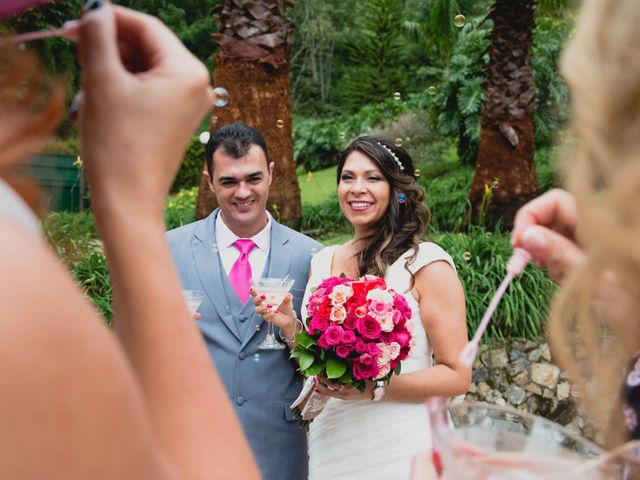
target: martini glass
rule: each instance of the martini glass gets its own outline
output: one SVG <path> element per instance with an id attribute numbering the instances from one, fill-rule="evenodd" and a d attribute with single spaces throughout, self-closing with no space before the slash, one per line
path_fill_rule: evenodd
<path id="1" fill-rule="evenodd" d="M 478 402 L 463 402 L 453 405 L 445 405 L 443 400 L 436 404 L 431 399 L 428 403 L 433 439 L 433 450 L 437 454 L 446 479 L 523 480 L 593 480 L 638 478 L 639 464 L 637 460 L 638 442 L 632 443 L 610 452 L 606 452 L 594 443 L 573 433 L 564 427 L 541 417 L 504 407 Z"/>
<path id="2" fill-rule="evenodd" d="M 194 315 L 204 299 L 205 294 L 198 290 L 182 290 L 184 298 L 186 302 L 190 312 L 192 316 Z"/>
<path id="3" fill-rule="evenodd" d="M 283 278 L 275 277 L 264 277 L 256 280 L 252 280 L 252 286 L 259 296 L 265 296 L 264 303 L 272 305 L 274 312 L 282 302 L 294 283 L 294 279 L 288 278 L 288 276 Z M 258 349 L 265 350 L 275 350 L 284 349 L 286 346 L 279 342 L 275 337 L 272 323 L 268 321 L 269 325 L 267 335 L 263 341 L 258 345 Z"/>

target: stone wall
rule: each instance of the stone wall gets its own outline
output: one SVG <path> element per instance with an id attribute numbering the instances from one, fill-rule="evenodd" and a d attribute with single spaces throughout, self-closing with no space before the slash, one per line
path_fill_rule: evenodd
<path id="1" fill-rule="evenodd" d="M 594 428 L 586 422 L 577 410 L 575 396 L 570 384 L 563 372 L 552 362 L 549 346 L 546 342 L 536 342 L 525 340 L 513 339 L 507 344 L 486 345 L 482 347 L 473 367 L 472 384 L 464 399 L 483 401 L 503 406 L 509 406 L 518 410 L 542 416 L 567 427 L 571 430 L 590 439 L 598 441 Z"/>

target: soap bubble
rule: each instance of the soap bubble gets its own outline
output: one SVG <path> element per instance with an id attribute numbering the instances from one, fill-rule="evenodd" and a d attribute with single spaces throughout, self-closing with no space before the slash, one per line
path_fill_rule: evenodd
<path id="1" fill-rule="evenodd" d="M 221 87 L 217 87 L 213 89 L 213 105 L 217 107 L 223 107 L 227 105 L 229 101 L 229 93 L 225 88 Z"/>
<path id="2" fill-rule="evenodd" d="M 465 16 L 461 14 L 459 14 L 454 17 L 454 25 L 459 28 L 461 28 L 465 25 L 466 21 Z"/>
<path id="3" fill-rule="evenodd" d="M 284 120 L 280 119 L 279 118 L 276 122 L 277 129 L 278 128 L 283 128 L 285 123 Z"/>
<path id="4" fill-rule="evenodd" d="M 204 131 L 200 133 L 199 138 L 200 143 L 205 144 L 207 144 L 209 140 L 210 136 L 210 132 L 206 131 Z"/>
<path id="5" fill-rule="evenodd" d="M 467 251 L 463 253 L 463 258 L 465 261 L 469 261 L 472 257 L 472 256 L 471 252 Z"/>

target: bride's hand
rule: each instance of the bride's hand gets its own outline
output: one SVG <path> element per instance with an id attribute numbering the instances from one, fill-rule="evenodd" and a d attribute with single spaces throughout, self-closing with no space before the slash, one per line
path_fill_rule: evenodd
<path id="1" fill-rule="evenodd" d="M 372 400 L 373 396 L 373 390 L 375 387 L 375 383 L 367 380 L 365 389 L 362 393 L 356 388 L 352 386 L 333 382 L 323 377 L 319 376 L 315 391 L 325 395 L 344 400 Z"/>

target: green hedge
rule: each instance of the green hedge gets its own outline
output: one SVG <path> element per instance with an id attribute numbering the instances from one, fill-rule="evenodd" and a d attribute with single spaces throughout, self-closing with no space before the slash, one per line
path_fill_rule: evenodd
<path id="1" fill-rule="evenodd" d="M 490 301 L 506 273 L 506 265 L 512 253 L 508 235 L 497 232 L 488 232 L 478 227 L 471 227 L 468 233 L 433 233 L 429 239 L 442 246 L 453 258 L 465 291 L 467 307 L 467 322 L 470 336 L 474 334 Z M 544 323 L 548 313 L 548 307 L 557 289 L 556 285 L 540 268 L 530 265 L 525 270 L 521 277 L 513 280 L 506 293 L 496 310 L 485 336 L 487 338 L 505 339 L 518 337 L 536 339 L 544 334 Z"/>

